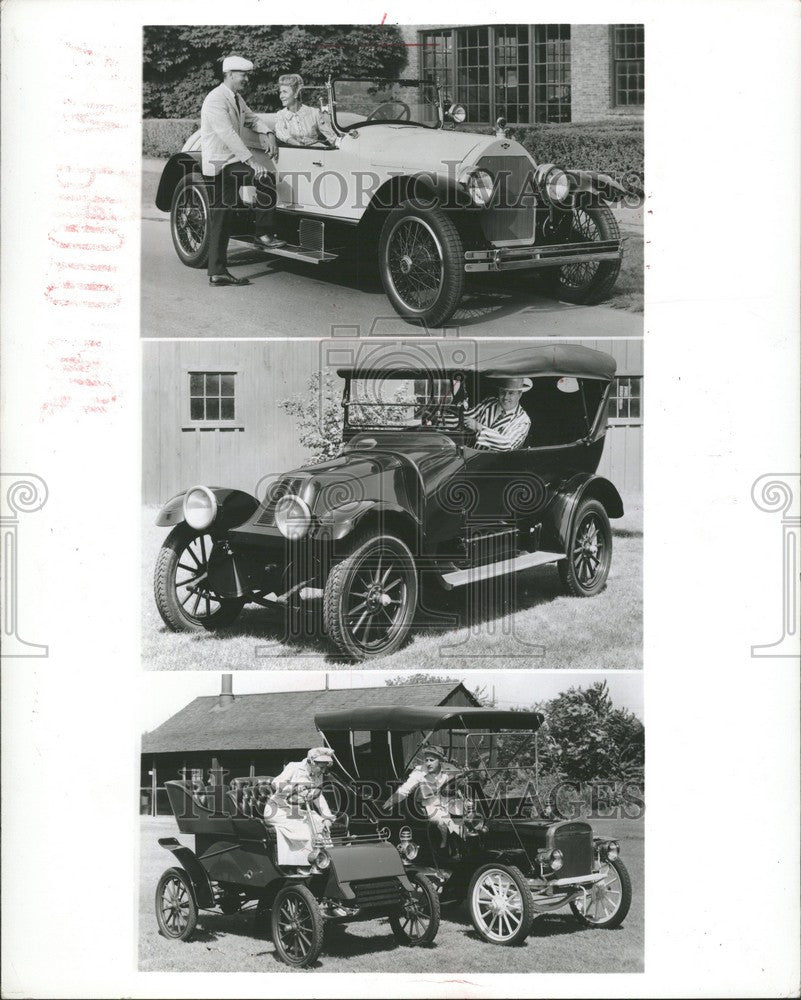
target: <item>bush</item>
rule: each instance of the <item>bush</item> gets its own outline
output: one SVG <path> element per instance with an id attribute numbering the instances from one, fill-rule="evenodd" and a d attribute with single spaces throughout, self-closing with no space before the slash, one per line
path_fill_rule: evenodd
<path id="1" fill-rule="evenodd" d="M 642 125 L 638 123 L 611 124 L 563 125 L 539 125 L 515 130 L 511 133 L 531 154 L 538 163 L 552 163 L 570 169 L 592 170 L 609 174 L 629 188 L 641 190 L 644 176 L 644 149 Z"/>
<path id="2" fill-rule="evenodd" d="M 187 139 L 198 129 L 200 124 L 198 119 L 183 118 L 179 119 L 145 119 L 143 123 L 142 144 L 143 155 L 157 157 L 168 157 L 181 150 Z"/>

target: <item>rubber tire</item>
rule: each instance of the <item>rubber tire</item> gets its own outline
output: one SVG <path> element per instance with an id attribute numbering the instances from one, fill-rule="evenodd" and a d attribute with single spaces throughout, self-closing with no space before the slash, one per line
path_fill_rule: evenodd
<path id="1" fill-rule="evenodd" d="M 490 944 L 511 947 L 521 945 L 528 939 L 535 914 L 532 895 L 526 879 L 522 872 L 518 867 L 512 865 L 491 863 L 483 865 L 476 870 L 470 880 L 467 895 L 467 908 L 472 923 L 475 930 L 483 940 Z M 520 928 L 512 937 L 503 942 L 495 941 L 487 937 L 474 914 L 473 907 L 473 896 L 476 885 L 482 875 L 492 869 L 497 869 L 502 871 L 513 879 L 521 895 L 523 913 Z"/>
<path id="2" fill-rule="evenodd" d="M 552 268 L 544 273 L 550 294 L 561 301 L 577 304 L 596 304 L 608 298 L 617 279 L 622 260 L 602 261 L 590 281 L 579 287 L 564 284 L 562 277 L 562 268 Z M 617 221 L 607 205 L 578 205 L 579 209 L 587 213 L 595 223 L 601 240 L 620 240 L 620 233 Z"/>
<path id="3" fill-rule="evenodd" d="M 406 872 L 408 879 L 422 888 L 427 899 L 431 916 L 428 927 L 423 935 L 416 939 L 411 939 L 402 928 L 400 914 L 394 913 L 389 916 L 389 921 L 394 937 L 398 943 L 412 947 L 424 946 L 432 943 L 437 935 L 440 923 L 440 902 L 439 895 L 433 884 L 423 873 Z"/>
<path id="4" fill-rule="evenodd" d="M 406 543 L 396 536 L 388 534 L 377 535 L 370 533 L 356 535 L 353 540 L 351 553 L 331 569 L 325 584 L 323 600 L 323 630 L 339 651 L 353 661 L 363 661 L 374 657 L 390 655 L 399 649 L 406 640 L 417 608 L 419 586 L 414 558 Z M 401 546 L 406 552 L 413 571 L 410 588 L 411 596 L 408 600 L 405 615 L 406 621 L 388 646 L 375 652 L 365 651 L 353 642 L 348 632 L 342 626 L 341 604 L 345 596 L 344 586 L 351 571 L 362 555 L 365 549 L 384 539 L 388 539 Z"/>
<path id="5" fill-rule="evenodd" d="M 271 908 L 271 931 L 273 943 L 279 958 L 284 964 L 297 968 L 304 968 L 314 963 L 318 958 L 323 946 L 324 936 L 324 924 L 316 898 L 310 890 L 303 884 L 286 885 L 277 892 Z M 284 899 L 292 895 L 299 896 L 303 901 L 311 915 L 312 925 L 312 942 L 308 954 L 300 961 L 294 959 L 286 953 L 278 939 L 276 931 L 280 906 Z"/>
<path id="6" fill-rule="evenodd" d="M 213 632 L 231 625 L 239 615 L 246 602 L 244 598 L 218 598 L 222 606 L 204 623 L 196 622 L 186 615 L 177 598 L 174 583 L 176 569 L 182 553 L 193 537 L 197 537 L 200 533 L 195 531 L 184 522 L 173 528 L 161 548 L 156 561 L 154 576 L 154 595 L 157 608 L 164 623 L 171 631 L 197 633 Z"/>
<path id="7" fill-rule="evenodd" d="M 463 294 L 465 280 L 463 243 L 455 224 L 441 208 L 432 208 L 424 211 L 405 201 L 387 214 L 380 233 L 378 253 L 380 276 L 386 294 L 397 313 L 408 322 L 418 322 L 428 327 L 439 327 L 449 319 L 457 309 Z M 405 305 L 393 288 L 387 261 L 387 251 L 390 234 L 396 224 L 404 217 L 419 218 L 433 229 L 442 249 L 443 287 L 439 297 L 434 305 L 423 311 L 414 310 Z"/>
<path id="8" fill-rule="evenodd" d="M 591 499 L 582 502 L 577 510 L 571 526 L 566 558 L 561 560 L 557 564 L 564 593 L 569 596 L 580 597 L 594 597 L 603 590 L 607 581 L 612 559 L 612 537 L 611 528 L 607 512 L 599 501 Z M 606 565 L 602 577 L 588 590 L 578 581 L 571 557 L 575 543 L 577 529 L 587 512 L 592 510 L 598 514 L 604 527 L 606 550 Z"/>
<path id="9" fill-rule="evenodd" d="M 175 250 L 182 263 L 188 267 L 200 269 L 207 267 L 210 245 L 210 203 L 208 189 L 202 179 L 201 175 L 194 173 L 181 178 L 172 195 L 170 214 L 170 230 Z M 206 218 L 205 232 L 199 250 L 193 254 L 188 253 L 181 245 L 176 234 L 176 208 L 178 200 L 186 189 L 191 186 L 197 189 L 205 206 Z"/>
<path id="10" fill-rule="evenodd" d="M 191 940 L 197 925 L 198 909 L 194 894 L 194 890 L 188 877 L 183 869 L 173 867 L 165 871 L 160 877 L 155 894 L 155 901 L 156 917 L 160 934 L 168 939 L 186 942 Z M 164 885 L 168 880 L 177 877 L 185 887 L 189 901 L 189 909 L 187 926 L 179 936 L 170 932 L 164 922 L 160 904 L 163 893 Z"/>
<path id="11" fill-rule="evenodd" d="M 588 927 L 604 929 L 613 929 L 619 927 L 625 919 L 629 911 L 632 899 L 632 888 L 630 876 L 624 863 L 619 858 L 608 862 L 616 871 L 620 879 L 622 894 L 621 904 L 617 911 L 607 921 L 597 922 L 589 921 L 577 908 L 573 901 L 569 905 L 574 915 L 579 922 Z"/>

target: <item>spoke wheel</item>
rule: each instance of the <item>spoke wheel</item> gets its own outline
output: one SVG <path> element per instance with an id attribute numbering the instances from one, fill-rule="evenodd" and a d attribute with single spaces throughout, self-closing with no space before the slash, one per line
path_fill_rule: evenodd
<path id="1" fill-rule="evenodd" d="M 355 541 L 355 551 L 331 569 L 325 588 L 323 607 L 325 631 L 343 653 L 353 659 L 362 660 L 379 655 L 386 655 L 400 647 L 407 635 L 416 610 L 418 582 L 413 556 L 404 542 L 396 537 L 385 535 Z"/>
<path id="2" fill-rule="evenodd" d="M 187 941 L 192 937 L 197 923 L 198 911 L 193 892 L 187 876 L 180 868 L 167 869 L 161 877 L 156 888 L 155 899 L 156 917 L 160 932 L 165 937 L 177 940 Z"/>
<path id="3" fill-rule="evenodd" d="M 601 864 L 602 879 L 587 890 L 586 896 L 582 895 L 570 904 L 571 910 L 579 921 L 589 926 L 604 928 L 614 928 L 622 923 L 628 913 L 631 904 L 632 892 L 630 877 L 624 863 L 619 859 Z"/>
<path id="4" fill-rule="evenodd" d="M 508 946 L 520 944 L 528 937 L 534 914 L 532 895 L 525 877 L 517 867 L 508 865 L 487 865 L 479 869 L 472 878 L 468 892 L 470 916 L 474 927 L 481 937 L 488 942 Z"/>
<path id="5" fill-rule="evenodd" d="M 402 944 L 413 946 L 430 944 L 436 937 L 440 921 L 440 901 L 436 889 L 427 877 L 419 873 L 408 873 L 408 877 L 413 887 L 406 900 L 401 911 L 390 915 L 389 922 L 396 940 Z"/>
<path id="6" fill-rule="evenodd" d="M 210 234 L 209 220 L 210 216 L 210 208 L 208 192 L 202 180 L 191 175 L 181 180 L 174 191 L 170 214 L 171 234 L 176 252 L 183 263 L 190 267 L 199 268 L 205 267 L 208 261 Z"/>
<path id="7" fill-rule="evenodd" d="M 273 942 L 279 957 L 286 964 L 297 967 L 307 967 L 318 959 L 323 943 L 323 922 L 316 899 L 305 885 L 292 885 L 281 889 L 276 896 L 272 909 L 271 918 Z"/>
<path id="8" fill-rule="evenodd" d="M 553 294 L 564 301 L 579 304 L 595 304 L 607 298 L 614 285 L 621 267 L 621 260 L 611 261 L 579 262 L 563 265 L 554 271 L 552 276 Z M 573 210 L 569 242 L 574 243 L 620 240 L 619 227 L 610 209 L 603 205 L 577 205 Z"/>
<path id="9" fill-rule="evenodd" d="M 611 564 L 612 539 L 608 516 L 602 504 L 593 499 L 581 504 L 576 514 L 570 535 L 566 557 L 559 562 L 559 571 L 565 591 L 572 596 L 594 596 L 605 586 Z"/>
<path id="10" fill-rule="evenodd" d="M 208 584 L 209 562 L 215 542 L 210 535 L 196 532 L 183 523 L 172 530 L 161 549 L 156 564 L 154 580 L 154 593 L 157 606 L 163 620 L 171 630 L 195 632 L 212 631 L 228 626 L 236 619 L 245 603 L 244 598 L 229 598 L 218 596 Z"/>

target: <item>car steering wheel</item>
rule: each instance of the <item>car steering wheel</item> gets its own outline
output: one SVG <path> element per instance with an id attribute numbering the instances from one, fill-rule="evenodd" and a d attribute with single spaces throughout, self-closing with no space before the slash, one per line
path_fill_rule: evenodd
<path id="1" fill-rule="evenodd" d="M 402 121 L 411 119 L 411 113 L 409 105 L 402 101 L 398 100 L 391 100 L 381 104 L 376 108 L 367 116 L 366 121 L 370 121 L 376 119 L 388 119 Z M 396 107 L 400 107 L 400 114 L 391 114 L 390 110 Z"/>

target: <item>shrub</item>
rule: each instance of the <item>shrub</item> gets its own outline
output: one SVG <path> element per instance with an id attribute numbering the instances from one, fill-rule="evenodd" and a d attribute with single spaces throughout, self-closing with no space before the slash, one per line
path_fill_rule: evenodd
<path id="1" fill-rule="evenodd" d="M 527 149 L 538 163 L 552 163 L 570 169 L 592 170 L 609 174 L 629 188 L 641 190 L 644 176 L 643 161 L 643 128 L 638 122 L 625 124 L 539 125 L 515 130 L 512 136 Z"/>
<path id="2" fill-rule="evenodd" d="M 142 145 L 143 156 L 168 157 L 181 150 L 185 142 L 199 127 L 199 119 L 147 119 L 143 120 Z"/>

